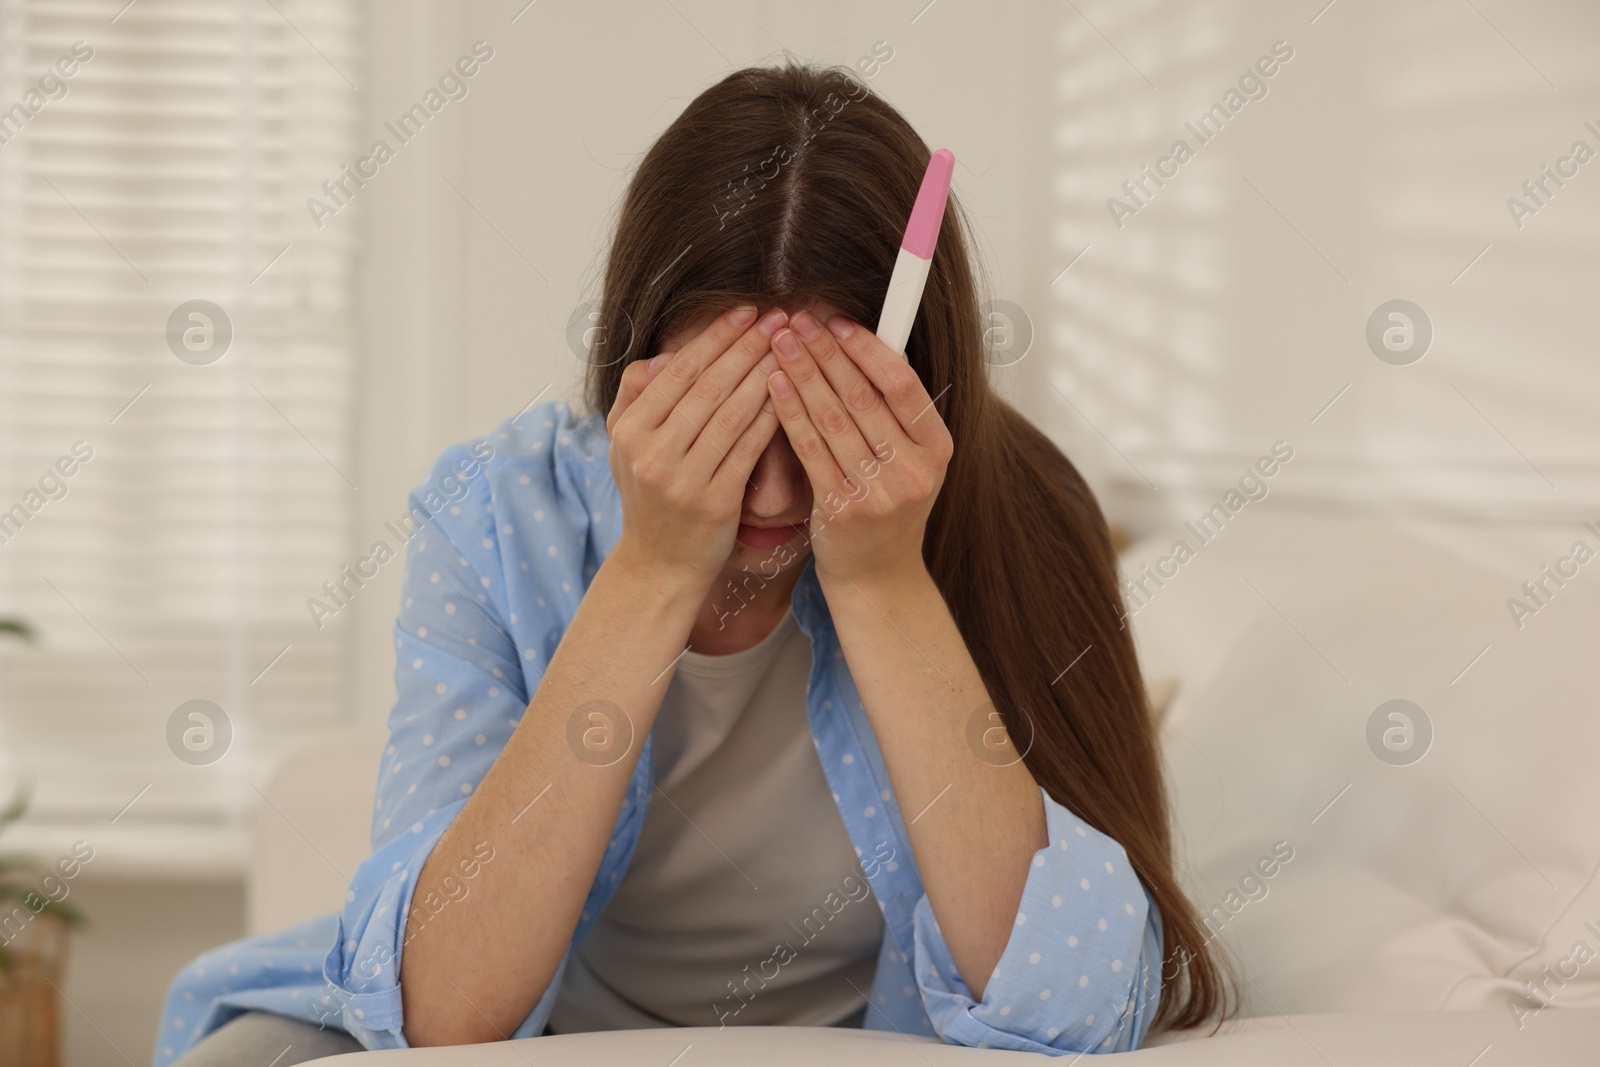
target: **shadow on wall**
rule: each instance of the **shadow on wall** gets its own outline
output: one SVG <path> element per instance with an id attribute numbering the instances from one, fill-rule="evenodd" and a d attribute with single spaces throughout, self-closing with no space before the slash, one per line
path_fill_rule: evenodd
<path id="1" fill-rule="evenodd" d="M 1274 439 L 1307 445 L 1281 492 L 1303 506 L 1551 521 L 1575 516 L 1575 500 L 1600 498 L 1600 473 L 1587 426 L 1600 386 L 1583 311 L 1600 280 L 1600 267 L 1573 235 L 1595 231 L 1596 215 L 1581 159 L 1600 145 L 1569 93 L 1596 88 L 1600 73 L 1539 31 L 1586 21 L 1574 7 L 1517 33 L 1492 13 L 1432 4 L 1370 9 L 1314 4 L 1294 12 L 1222 0 L 1164 19 L 1064 9 L 1056 33 L 1053 184 L 1048 191 L 1055 259 L 1042 326 L 1050 355 L 1040 409 L 1099 456 L 1108 508 L 1164 519 L 1193 512 Z"/>

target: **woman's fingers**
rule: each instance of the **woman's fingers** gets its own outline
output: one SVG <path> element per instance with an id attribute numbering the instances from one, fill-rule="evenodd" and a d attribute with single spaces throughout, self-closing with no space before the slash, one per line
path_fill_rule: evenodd
<path id="1" fill-rule="evenodd" d="M 871 381 L 853 359 L 840 348 L 838 340 L 809 313 L 802 311 L 791 317 L 789 331 L 780 331 L 774 344 L 784 341 L 786 334 L 797 336 L 852 418 L 874 453 L 883 454 L 887 447 L 891 455 L 901 451 L 908 438 L 876 384 Z"/>
<path id="2" fill-rule="evenodd" d="M 712 479 L 713 491 L 742 498 L 747 484 L 762 453 L 771 441 L 779 426 L 779 418 L 770 398 L 764 395 L 761 406 L 749 425 L 728 451 Z M 766 384 L 763 378 L 760 386 L 765 395 Z"/>
<path id="3" fill-rule="evenodd" d="M 755 363 L 770 350 L 770 338 L 788 317 L 780 310 L 772 310 L 740 331 L 732 324 L 747 317 L 730 313 L 718 316 L 703 332 L 683 347 L 678 356 L 657 373 L 638 404 L 650 404 L 651 419 L 668 397 L 674 400 L 654 426 L 670 449 L 681 455 L 687 454 L 724 401 L 733 394 Z"/>
<path id="4" fill-rule="evenodd" d="M 854 417 L 808 350 L 793 331 L 785 329 L 774 338 L 774 347 L 779 356 L 779 365 L 802 401 L 813 431 L 820 434 L 836 464 L 846 475 L 867 469 L 874 455 Z M 818 489 L 842 488 L 840 483 L 817 484 Z M 835 350 L 832 354 L 836 361 L 845 362 L 845 358 Z M 852 485 L 859 484 L 860 476 L 852 478 Z M 791 439 L 798 452 L 799 444 Z"/>
<path id="5" fill-rule="evenodd" d="M 950 433 L 933 406 L 934 402 L 906 358 L 882 343 L 872 332 L 841 316 L 836 316 L 827 323 L 828 330 L 837 340 L 839 346 L 878 388 L 903 430 L 914 444 L 940 452 L 951 447 Z"/>
<path id="6" fill-rule="evenodd" d="M 721 465 L 727 461 L 733 448 L 750 426 L 767 399 L 766 375 L 776 368 L 776 363 L 769 351 L 745 376 L 738 386 L 713 414 L 690 448 L 684 460 L 685 469 L 694 471 L 701 480 L 709 482 Z"/>
<path id="7" fill-rule="evenodd" d="M 643 392 L 649 383 L 652 374 L 649 360 L 638 359 L 630 362 L 623 372 L 616 397 L 606 419 L 606 425 L 608 436 L 614 433 L 617 422 Z M 668 362 L 675 353 L 663 353 Z"/>
<path id="8" fill-rule="evenodd" d="M 653 375 L 649 386 L 634 405 L 637 412 L 636 418 L 645 430 L 653 430 L 661 426 L 670 416 L 671 411 L 695 383 L 702 369 L 709 365 L 751 327 L 755 320 L 756 308 L 748 305 L 734 308 L 720 315 L 698 335 L 681 348 L 682 359 L 675 358 L 664 367 L 671 373 Z"/>
<path id="9" fill-rule="evenodd" d="M 697 446 L 698 439 L 710 433 L 712 442 L 724 452 L 743 428 L 743 423 L 730 432 L 729 425 L 713 426 L 725 402 L 739 390 L 755 365 L 770 353 L 772 335 L 787 321 L 787 313 L 774 308 L 763 315 L 703 369 L 679 402 L 671 419 L 662 427 L 662 431 L 686 454 Z M 751 416 L 759 404 L 750 407 Z"/>
<path id="10" fill-rule="evenodd" d="M 813 488 L 814 501 L 819 502 L 825 493 L 842 489 L 844 476 L 829 445 L 813 423 L 805 404 L 786 373 L 780 369 L 768 377 L 767 384 L 777 415 L 792 448 L 803 465 Z"/>

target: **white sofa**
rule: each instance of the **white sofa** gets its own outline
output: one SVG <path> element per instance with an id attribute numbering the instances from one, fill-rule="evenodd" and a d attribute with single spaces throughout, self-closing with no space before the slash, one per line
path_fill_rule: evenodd
<path id="1" fill-rule="evenodd" d="M 1600 715 L 1595 714 L 1600 684 L 1600 568 L 1571 580 L 1519 630 L 1505 603 L 1539 564 L 1566 553 L 1579 529 L 1530 558 L 1520 549 L 1473 563 L 1444 543 L 1419 540 L 1389 525 L 1351 521 L 1278 519 L 1245 513 L 1170 582 L 1134 620 L 1147 672 L 1182 679 L 1162 731 L 1189 869 L 1190 895 L 1203 909 L 1222 900 L 1253 862 L 1277 840 L 1291 842 L 1296 857 L 1222 928 L 1250 980 L 1247 1014 L 1494 1009 L 1513 1021 L 1507 999 L 1567 959 L 1581 940 L 1597 955 L 1591 964 L 1567 963 L 1568 977 L 1545 998 L 1562 1008 L 1600 1008 Z M 1432 723 L 1432 746 L 1418 762 L 1394 766 L 1369 746 L 1368 723 L 1379 706 L 1396 698 L 1416 703 Z M 1159 546 L 1146 543 L 1127 555 L 1135 565 Z M 1522 1017 L 1524 1033 L 1546 1019 Z"/>
<path id="2" fill-rule="evenodd" d="M 1509 1064 L 1600 1064 L 1600 719 L 1593 706 L 1600 687 L 1600 565 L 1583 569 L 1518 629 L 1505 602 L 1585 531 L 1550 544 L 1485 556 L 1470 538 L 1421 540 L 1383 522 L 1283 517 L 1261 507 L 1246 511 L 1159 585 L 1131 621 L 1153 689 L 1175 688 L 1162 725 L 1187 889 L 1212 922 L 1242 976 L 1243 1016 L 1219 1033 L 1166 1034 L 1121 1059 L 1153 1064 L 1416 1064 L 1487 1067 Z M 346 736 L 287 762 L 268 787 L 252 863 L 250 922 L 256 932 L 332 910 L 364 852 L 381 732 Z M 668 1064 L 691 1047 L 693 1064 L 1001 1062 L 1021 1055 L 868 1032 L 805 1028 L 729 1028 L 562 1035 L 505 1046 L 361 1054 L 371 1067 L 491 1064 Z M 1367 739 L 1374 710 L 1394 698 L 1420 706 L 1433 729 L 1426 755 L 1412 763 Z M 1122 556 L 1130 579 L 1168 553 L 1172 534 L 1136 542 Z M 1273 848 L 1294 853 L 1269 879 L 1247 876 Z M 1513 998 L 1543 980 L 1548 1009 Z"/>

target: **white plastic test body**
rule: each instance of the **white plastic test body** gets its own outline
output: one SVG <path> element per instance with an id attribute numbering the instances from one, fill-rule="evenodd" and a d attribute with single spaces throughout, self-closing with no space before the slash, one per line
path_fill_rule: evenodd
<path id="1" fill-rule="evenodd" d="M 940 149 L 933 153 L 918 192 L 898 254 L 875 333 L 884 344 L 903 355 L 917 313 L 928 276 L 953 174 L 954 157 L 948 149 Z"/>

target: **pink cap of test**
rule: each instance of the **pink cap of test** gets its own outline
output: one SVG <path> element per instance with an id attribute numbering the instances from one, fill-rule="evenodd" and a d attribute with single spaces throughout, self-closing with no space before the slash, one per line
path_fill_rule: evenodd
<path id="1" fill-rule="evenodd" d="M 933 153 L 923 179 L 901 244 L 902 248 L 925 260 L 932 260 L 953 174 L 954 158 L 950 149 L 939 149 Z"/>

